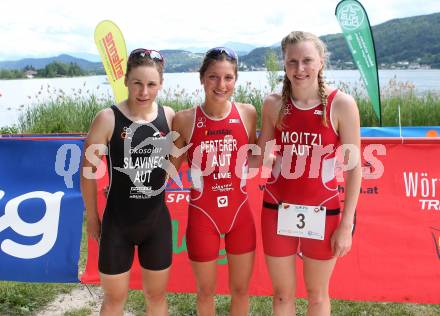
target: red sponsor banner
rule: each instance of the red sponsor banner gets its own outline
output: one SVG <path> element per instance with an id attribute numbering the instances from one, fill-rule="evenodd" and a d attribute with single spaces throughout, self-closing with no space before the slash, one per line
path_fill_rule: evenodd
<path id="1" fill-rule="evenodd" d="M 364 301 L 391 301 L 395 302 L 440 303 L 440 165 L 437 160 L 440 155 L 440 140 L 432 138 L 428 140 L 376 139 L 363 139 L 362 156 L 363 180 L 357 210 L 355 235 L 352 249 L 348 256 L 338 260 L 330 286 L 331 298 Z M 175 184 L 170 183 L 167 189 L 167 204 L 171 212 L 173 221 L 173 250 L 174 254 L 169 285 L 169 292 L 195 292 L 195 283 L 186 251 L 185 235 L 188 200 L 188 191 L 179 189 Z M 264 179 L 255 178 L 249 181 L 248 186 L 250 201 L 257 227 L 257 255 L 250 290 L 251 295 L 272 295 L 272 289 L 266 268 L 261 240 L 260 217 Z M 99 274 L 97 270 L 97 243 L 89 240 L 89 249 L 86 270 L 81 279 L 83 283 L 99 283 Z M 218 260 L 218 293 L 228 293 L 228 280 L 225 250 L 221 248 Z M 140 269 L 136 258 L 131 275 L 131 288 L 141 289 Z M 305 293 L 302 275 L 298 273 L 297 295 L 304 298 Z M 188 168 L 185 164 L 181 169 L 184 186 L 188 188 L 190 182 Z M 99 205 L 102 210 L 105 204 L 105 197 L 102 190 L 107 180 L 100 181 Z M 343 181 L 340 185 L 341 200 L 345 190 Z M 301 259 L 297 270 L 302 271 Z"/>

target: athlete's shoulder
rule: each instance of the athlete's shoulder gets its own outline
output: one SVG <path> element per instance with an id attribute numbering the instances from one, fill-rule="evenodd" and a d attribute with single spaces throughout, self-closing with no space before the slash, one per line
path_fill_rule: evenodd
<path id="1" fill-rule="evenodd" d="M 175 120 L 185 123 L 186 122 L 189 120 L 193 121 L 196 110 L 196 107 L 192 107 L 192 108 L 185 109 L 177 112 L 175 114 Z"/>
<path id="2" fill-rule="evenodd" d="M 272 93 L 268 95 L 267 95 L 264 100 L 263 103 L 263 108 L 267 108 L 273 110 L 279 110 L 281 106 L 282 99 L 280 94 L 276 93 Z"/>
<path id="3" fill-rule="evenodd" d="M 164 106 L 161 107 L 163 107 L 165 114 L 170 114 L 174 115 L 175 113 L 174 109 L 169 106 L 162 105 Z"/>
<path id="4" fill-rule="evenodd" d="M 244 115 L 256 115 L 256 111 L 255 107 L 251 104 L 245 103 L 241 103 L 235 102 L 236 106 L 239 112 Z"/>
<path id="5" fill-rule="evenodd" d="M 333 111 L 351 111 L 356 110 L 357 112 L 357 105 L 355 99 L 350 95 L 340 90 L 339 89 L 333 99 L 332 103 Z"/>
<path id="6" fill-rule="evenodd" d="M 240 103 L 236 103 L 236 106 L 238 111 L 240 115 L 240 117 L 245 127 L 247 134 L 248 132 L 249 141 L 253 143 L 255 142 L 255 131 L 257 119 L 257 112 L 255 108 L 252 104 Z"/>
<path id="7" fill-rule="evenodd" d="M 335 126 L 338 131 L 341 132 L 341 130 L 352 130 L 352 128 L 359 128 L 360 120 L 359 115 L 359 111 L 356 102 L 352 96 L 341 91 L 338 91 L 334 98 L 332 102 L 332 108 L 333 116 L 332 116 L 335 120 L 336 125 Z M 350 128 L 344 128 L 344 126 L 348 127 Z"/>
<path id="8" fill-rule="evenodd" d="M 191 107 L 193 108 L 186 109 L 176 112 L 173 120 L 172 129 L 181 133 L 184 132 L 193 127 L 194 118 L 196 111 L 196 107 Z"/>
<path id="9" fill-rule="evenodd" d="M 110 123 L 114 124 L 115 116 L 113 109 L 111 109 L 110 107 L 101 110 L 96 114 L 93 124 L 103 124 L 107 125 Z"/>
<path id="10" fill-rule="evenodd" d="M 244 103 L 236 102 L 235 103 L 237 107 L 237 108 L 242 109 L 246 111 L 254 111 L 255 109 L 254 105 L 248 103 Z"/>
<path id="11" fill-rule="evenodd" d="M 191 136 L 191 131 L 193 128 L 195 112 L 196 108 L 195 107 L 187 109 L 176 112 L 172 125 L 172 130 L 178 132 L 181 136 L 178 141 L 182 141 L 182 148 L 184 142 L 189 142 L 190 134 Z"/>
<path id="12" fill-rule="evenodd" d="M 113 110 L 110 108 L 105 108 L 97 113 L 91 125 L 88 135 L 88 142 L 92 141 L 92 143 L 105 143 L 110 140 L 111 135 L 113 131 L 115 123 L 115 116 Z"/>
<path id="13" fill-rule="evenodd" d="M 174 119 L 176 113 L 175 113 L 174 109 L 168 106 L 162 106 L 164 110 L 165 115 L 167 118 L 168 119 L 172 119 L 170 120 Z"/>
<path id="14" fill-rule="evenodd" d="M 172 129 L 172 126 L 175 115 L 175 112 L 171 107 L 167 106 L 162 106 L 169 129 Z"/>
<path id="15" fill-rule="evenodd" d="M 271 121 L 275 122 L 278 116 L 278 114 L 281 108 L 282 100 L 281 95 L 277 93 L 272 93 L 265 97 L 262 107 L 262 117 L 267 118 Z"/>

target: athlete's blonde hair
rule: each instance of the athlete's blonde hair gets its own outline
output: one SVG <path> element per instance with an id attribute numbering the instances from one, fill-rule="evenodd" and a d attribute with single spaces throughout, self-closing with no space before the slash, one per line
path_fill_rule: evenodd
<path id="1" fill-rule="evenodd" d="M 323 76 L 323 68 L 324 70 L 327 54 L 327 50 L 325 44 L 317 36 L 313 34 L 308 32 L 298 31 L 293 31 L 283 38 L 281 43 L 282 55 L 284 60 L 286 51 L 288 45 L 294 45 L 300 42 L 307 41 L 312 42 L 315 46 L 320 56 L 324 61 L 324 65 L 318 73 L 318 78 L 319 93 L 323 107 L 322 119 L 322 123 L 325 127 L 329 127 L 328 126 L 326 115 L 327 101 L 327 94 L 325 88 L 325 84 Z M 277 125 L 282 127 L 283 117 L 284 119 L 286 105 L 290 98 L 292 94 L 291 83 L 286 74 L 284 75 L 281 99 L 282 102 L 278 118 Z"/>

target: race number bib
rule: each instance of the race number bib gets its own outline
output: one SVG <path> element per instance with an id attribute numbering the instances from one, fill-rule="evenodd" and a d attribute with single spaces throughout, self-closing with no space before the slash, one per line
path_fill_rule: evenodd
<path id="1" fill-rule="evenodd" d="M 278 209 L 278 216 L 277 231 L 278 235 L 293 236 L 298 237 L 315 239 L 320 240 L 324 239 L 326 215 L 326 207 L 320 206 L 310 206 L 282 203 Z"/>

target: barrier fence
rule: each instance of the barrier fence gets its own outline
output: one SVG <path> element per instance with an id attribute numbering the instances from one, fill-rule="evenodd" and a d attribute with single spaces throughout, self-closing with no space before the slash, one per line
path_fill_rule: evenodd
<path id="1" fill-rule="evenodd" d="M 397 302 L 440 303 L 440 209 L 440 166 L 437 161 L 440 156 L 440 138 L 364 138 L 362 140 L 362 163 L 363 179 L 357 211 L 357 217 L 353 246 L 351 253 L 338 261 L 332 280 L 330 290 L 332 298 L 366 301 L 392 301 Z M 83 205 L 79 189 L 79 164 L 83 142 L 82 137 L 47 137 L 41 138 L 28 136 L 17 138 L 0 138 L 0 279 L 30 282 L 77 282 L 78 259 L 83 215 Z M 170 292 L 195 292 L 195 284 L 186 251 L 185 235 L 187 210 L 190 182 L 190 174 L 186 165 L 180 171 L 184 185 L 183 189 L 170 181 L 167 186 L 166 199 L 173 221 L 173 262 L 169 287 Z M 264 261 L 260 233 L 260 216 L 264 179 L 254 178 L 248 182 L 249 198 L 257 226 L 258 241 L 255 266 L 250 289 L 251 295 L 271 295 L 271 286 Z M 97 243 L 89 239 L 86 269 L 80 282 L 92 284 L 100 282 L 97 267 Z M 218 255 L 218 293 L 227 293 L 228 278 L 225 252 L 223 248 Z M 139 265 L 136 258 L 131 275 L 131 288 L 141 288 Z M 99 182 L 98 201 L 102 212 L 105 204 L 104 188 L 108 179 L 103 177 Z M 302 277 L 298 273 L 298 296 L 305 296 Z M 339 186 L 342 201 L 345 189 L 342 177 Z"/>

